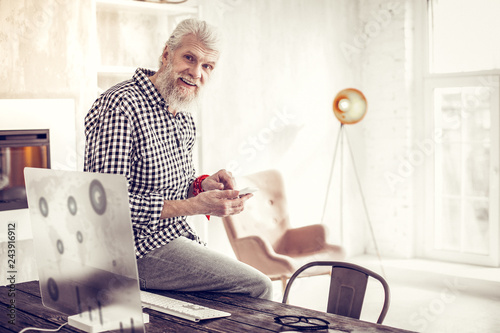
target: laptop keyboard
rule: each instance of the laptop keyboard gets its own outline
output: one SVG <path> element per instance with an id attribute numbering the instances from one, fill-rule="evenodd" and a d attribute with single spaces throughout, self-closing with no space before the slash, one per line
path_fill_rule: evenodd
<path id="1" fill-rule="evenodd" d="M 171 315 L 196 322 L 201 320 L 218 318 L 230 316 L 231 314 L 226 312 L 191 303 L 164 296 L 141 290 L 141 301 L 143 307 L 148 308 Z"/>

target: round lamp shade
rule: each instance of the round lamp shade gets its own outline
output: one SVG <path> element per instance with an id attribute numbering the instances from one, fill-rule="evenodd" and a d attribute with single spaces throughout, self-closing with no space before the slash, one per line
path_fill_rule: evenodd
<path id="1" fill-rule="evenodd" d="M 336 96 L 333 102 L 333 110 L 336 117 L 341 123 L 346 124 L 353 124 L 358 122 L 362 120 L 366 113 L 367 109 L 367 102 L 365 97 L 362 92 L 356 89 L 352 88 L 346 88 L 348 89 L 341 90 Z"/>

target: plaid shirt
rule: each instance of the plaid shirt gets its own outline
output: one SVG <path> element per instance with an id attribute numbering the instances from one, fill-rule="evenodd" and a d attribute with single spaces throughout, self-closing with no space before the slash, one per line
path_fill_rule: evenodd
<path id="1" fill-rule="evenodd" d="M 174 116 L 168 111 L 168 107 L 148 77 L 155 73 L 142 69 L 137 69 L 132 79 L 121 83 L 109 89 L 96 100 L 85 118 L 85 128 L 86 142 L 84 171 L 105 173 L 122 174 L 126 176 L 128 181 L 129 199 L 135 242 L 136 256 L 140 258 L 155 249 L 182 235 L 187 235 L 194 239 L 200 241 L 183 216 L 165 219 L 160 219 L 164 200 L 178 200 L 187 198 L 189 188 L 195 177 L 192 153 L 195 140 L 195 126 L 191 113 L 179 112 Z"/>

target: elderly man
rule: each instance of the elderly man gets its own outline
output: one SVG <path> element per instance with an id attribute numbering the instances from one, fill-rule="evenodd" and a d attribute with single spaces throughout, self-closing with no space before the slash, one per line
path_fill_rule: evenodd
<path id="1" fill-rule="evenodd" d="M 240 197 L 230 173 L 222 170 L 211 176 L 205 175 L 196 178 L 192 158 L 192 154 L 195 138 L 195 125 L 191 114 L 186 111 L 207 82 L 219 59 L 218 38 L 214 30 L 203 21 L 188 19 L 179 24 L 167 42 L 161 57 L 160 68 L 156 73 L 145 69 L 137 69 L 132 79 L 112 87 L 97 99 L 85 119 L 86 140 L 85 171 L 123 174 L 128 178 L 130 203 L 140 284 L 142 289 L 156 289 L 186 291 L 209 291 L 243 293 L 251 296 L 270 299 L 272 295 L 271 281 L 260 272 L 245 264 L 205 247 L 199 238 L 186 221 L 187 216 L 200 214 L 205 215 L 224 216 L 241 213 L 250 195 Z"/>

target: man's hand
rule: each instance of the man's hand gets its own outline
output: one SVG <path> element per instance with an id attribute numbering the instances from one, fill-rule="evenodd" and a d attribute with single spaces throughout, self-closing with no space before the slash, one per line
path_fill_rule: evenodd
<path id="1" fill-rule="evenodd" d="M 244 210 L 244 202 L 254 195 L 248 194 L 238 198 L 239 191 L 234 190 L 235 182 L 230 172 L 225 170 L 221 170 L 214 174 L 204 179 L 201 185 L 204 191 L 200 193 L 195 197 L 192 196 L 192 187 L 190 190 L 191 193 L 188 200 L 165 200 L 160 218 L 162 219 L 171 217 L 197 215 L 210 215 L 222 217 L 237 214 Z"/>
<path id="2" fill-rule="evenodd" d="M 201 209 L 200 213 L 202 214 L 222 217 L 237 214 L 244 210 L 244 202 L 254 195 L 249 194 L 242 197 L 238 197 L 239 192 L 236 190 L 213 190 L 211 191 L 203 192 L 191 200 L 196 200 L 199 208 Z"/>
<path id="3" fill-rule="evenodd" d="M 235 181 L 231 173 L 223 169 L 212 175 L 203 180 L 202 184 L 201 184 L 204 191 L 219 190 L 233 190 L 235 186 Z"/>

